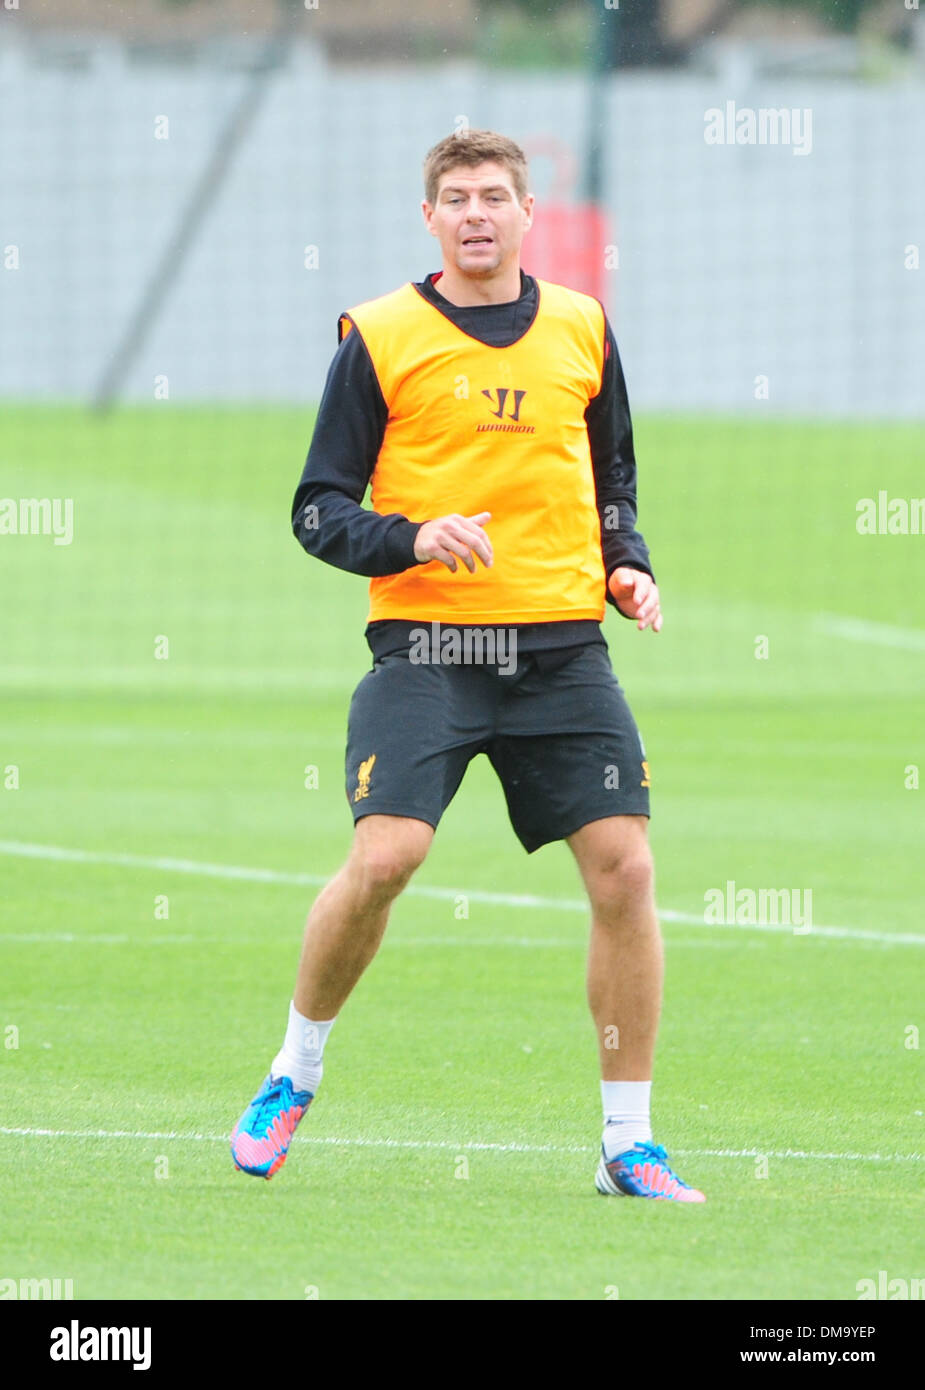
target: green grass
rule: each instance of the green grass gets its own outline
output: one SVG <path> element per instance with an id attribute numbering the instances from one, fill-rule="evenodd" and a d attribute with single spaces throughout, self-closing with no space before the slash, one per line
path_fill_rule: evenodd
<path id="1" fill-rule="evenodd" d="M 712 886 L 812 888 L 814 923 L 919 938 L 919 944 L 666 922 L 667 989 L 654 1092 L 656 1130 L 685 1178 L 708 1191 L 705 1208 L 602 1200 L 592 1188 L 600 1116 L 594 1039 L 583 996 L 585 924 L 578 873 L 565 844 L 523 855 L 487 760 L 475 760 L 410 890 L 397 901 L 385 944 L 330 1035 L 325 1083 L 282 1173 L 269 1185 L 234 1173 L 224 1139 L 280 1042 L 311 883 L 259 883 L 109 862 L 62 862 L 0 852 L 0 1163 L 0 1277 L 73 1277 L 78 1298 L 304 1298 L 308 1286 L 325 1298 L 603 1299 L 614 1284 L 622 1299 L 855 1298 L 858 1279 L 923 1275 L 921 1051 L 905 1046 L 909 1025 L 922 1026 L 921 874 L 925 792 L 906 788 L 908 766 L 924 767 L 925 536 L 858 536 L 854 504 L 865 495 L 921 496 L 925 442 L 916 428 L 659 418 L 637 422 L 642 528 L 652 548 L 667 622 L 657 639 L 607 612 L 611 657 L 642 729 L 654 774 L 652 827 L 661 907 L 696 919 Z M 0 839 L 97 853 L 245 866 L 325 880 L 345 858 L 352 828 L 342 786 L 346 706 L 368 663 L 366 582 L 308 560 L 288 531 L 288 509 L 313 424 L 308 412 L 159 408 L 95 419 L 75 409 L 4 409 L 0 496 L 74 497 L 75 541 L 0 536 Z M 535 894 L 562 904 L 539 910 L 480 900 L 487 893 Z M 472 895 L 468 919 L 456 919 L 453 899 L 414 891 L 429 886 Z M 319 789 L 303 788 L 306 764 L 319 767 Z M 154 659 L 157 637 L 169 638 L 169 660 Z M 865 622 L 852 641 L 834 623 Z"/>

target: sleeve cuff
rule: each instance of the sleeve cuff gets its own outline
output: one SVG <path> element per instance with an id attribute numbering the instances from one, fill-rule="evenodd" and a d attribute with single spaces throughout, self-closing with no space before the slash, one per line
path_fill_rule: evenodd
<path id="1" fill-rule="evenodd" d="M 398 573 L 420 563 L 414 554 L 414 547 L 418 532 L 423 524 L 412 522 L 405 518 L 398 518 L 390 529 L 386 538 L 385 549 L 388 562 L 395 567 L 392 572 Z"/>

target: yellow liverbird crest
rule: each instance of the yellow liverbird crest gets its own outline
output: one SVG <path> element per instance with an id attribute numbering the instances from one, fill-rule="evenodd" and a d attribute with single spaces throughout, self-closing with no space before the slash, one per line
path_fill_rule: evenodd
<path id="1" fill-rule="evenodd" d="M 358 771 L 358 785 L 354 794 L 354 802 L 369 796 L 369 782 L 373 766 L 376 760 L 376 755 L 372 754 L 369 758 L 360 763 Z"/>

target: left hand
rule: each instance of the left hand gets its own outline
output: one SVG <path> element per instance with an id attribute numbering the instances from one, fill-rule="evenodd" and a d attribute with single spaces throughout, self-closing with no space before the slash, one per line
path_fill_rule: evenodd
<path id="1" fill-rule="evenodd" d="M 611 574 L 608 587 L 620 610 L 625 616 L 636 619 L 637 627 L 640 631 L 651 625 L 653 632 L 660 632 L 663 623 L 658 588 L 651 576 L 642 571 L 627 567 L 619 567 Z"/>

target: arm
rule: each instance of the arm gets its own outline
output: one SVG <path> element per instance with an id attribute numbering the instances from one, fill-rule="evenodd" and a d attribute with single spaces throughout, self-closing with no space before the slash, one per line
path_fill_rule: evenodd
<path id="1" fill-rule="evenodd" d="M 601 527 L 601 547 L 607 581 L 606 598 L 624 617 L 638 619 L 640 627 L 647 624 L 642 619 L 656 618 L 652 625 L 657 632 L 661 625 L 657 591 L 646 541 L 637 529 L 636 470 L 632 425 L 625 381 L 616 341 L 609 323 L 605 318 L 605 358 L 600 392 L 589 402 L 585 412 Z"/>
<path id="2" fill-rule="evenodd" d="M 652 576 L 648 549 L 642 535 L 637 531 L 636 468 L 632 426 L 625 382 L 616 342 L 611 327 L 606 322 L 605 359 L 600 392 L 590 402 L 585 412 L 601 525 L 602 552 L 608 581 L 614 569 L 623 566 L 638 569 Z"/>
<path id="3" fill-rule="evenodd" d="M 349 331 L 339 346 L 330 366 L 303 473 L 294 497 L 292 509 L 292 531 L 308 553 L 339 568 L 371 577 L 402 572 L 418 563 L 413 550 L 420 526 L 398 513 L 383 516 L 361 505 L 384 438 L 388 412 L 368 352 L 358 332 Z"/>

